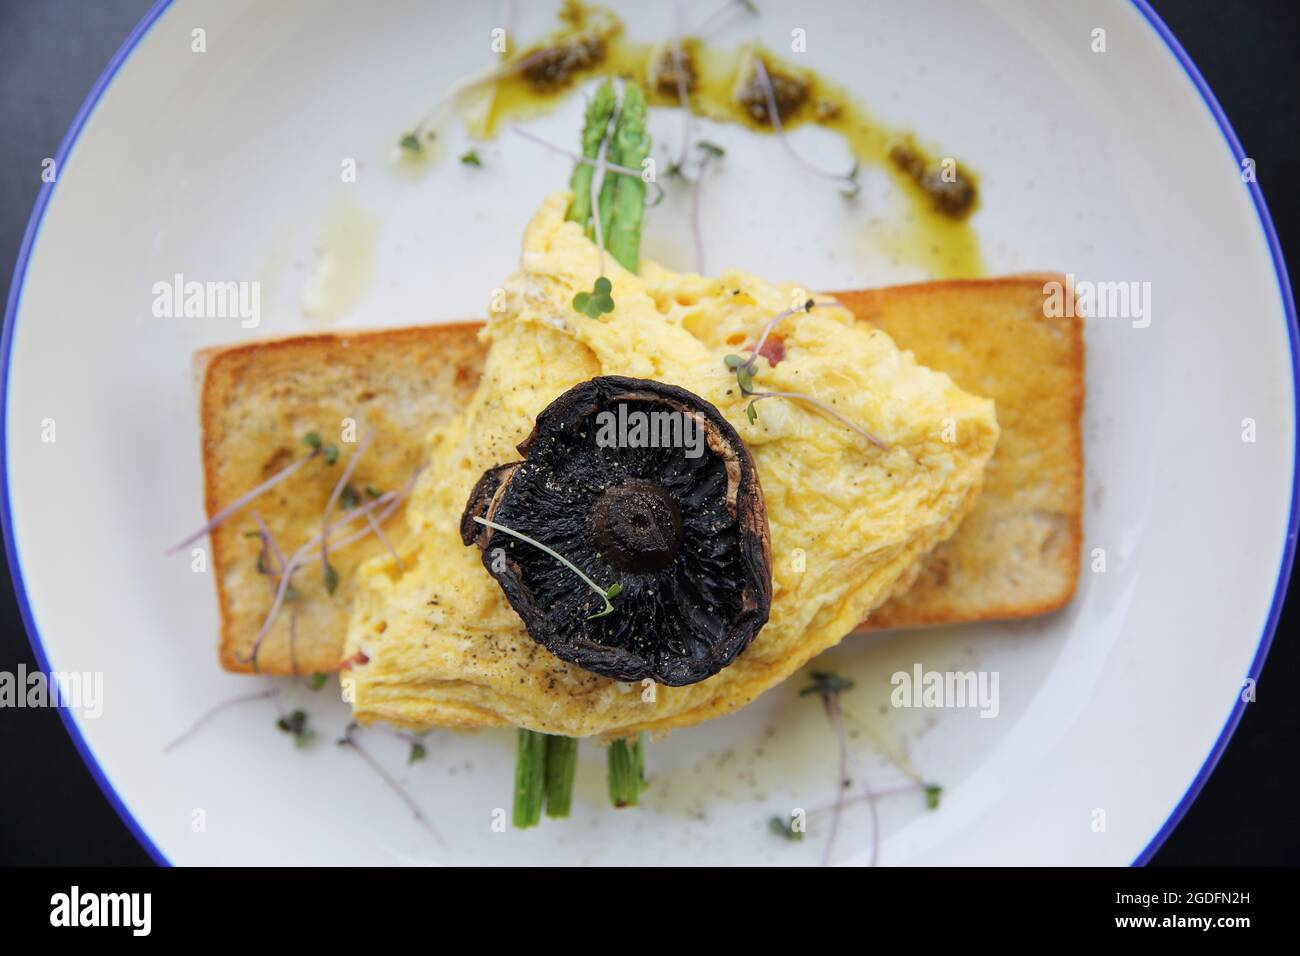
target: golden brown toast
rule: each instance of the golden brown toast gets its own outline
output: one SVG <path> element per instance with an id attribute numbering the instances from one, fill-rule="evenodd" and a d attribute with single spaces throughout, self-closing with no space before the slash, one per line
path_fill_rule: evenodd
<path id="1" fill-rule="evenodd" d="M 367 332 L 310 335 L 209 350 L 196 355 L 196 370 L 202 375 L 201 410 L 206 507 L 209 516 L 311 450 L 300 438 L 311 431 L 339 448 L 338 462 L 329 466 L 321 455 L 218 527 L 212 534 L 213 562 L 221 613 L 220 663 L 226 670 L 250 672 L 250 650 L 271 606 L 278 576 L 257 572 L 261 544 L 251 512 L 261 515 L 282 553 L 287 556 L 319 531 L 326 504 L 356 445 L 369 431 L 375 434 L 349 483 L 366 499 L 366 487 L 383 492 L 402 488 L 421 464 L 428 429 L 449 418 L 467 403 L 480 377 L 485 350 L 478 341 L 478 323 Z M 333 595 L 326 594 L 322 564 L 312 560 L 293 579 L 299 599 L 285 603 L 257 654 L 260 672 L 274 675 L 307 674 L 337 669 L 345 636 L 355 567 L 386 547 L 374 535 L 329 555 L 339 583 Z M 399 509 L 383 527 L 402 528 L 403 509 Z M 356 423 L 348 436 L 343 433 L 349 419 Z"/>
<path id="2" fill-rule="evenodd" d="M 1043 316 L 1043 283 L 1062 277 L 1042 275 L 912 285 L 834 295 L 862 319 L 878 326 L 925 365 L 947 372 L 961 388 L 995 399 L 1002 436 L 986 475 L 983 494 L 954 537 L 930 553 L 912 586 L 873 614 L 869 628 L 900 627 L 1031 616 L 1059 608 L 1073 596 L 1081 548 L 1083 348 L 1080 320 Z M 341 450 L 336 465 L 314 460 L 212 533 L 213 562 L 222 616 L 220 662 L 227 670 L 251 672 L 248 655 L 273 599 L 276 576 L 257 572 L 260 542 L 250 511 L 257 510 L 286 555 L 318 532 L 328 498 L 355 446 L 341 440 L 345 419 L 355 421 L 355 438 L 376 434 L 349 484 L 386 491 L 402 487 L 420 464 L 428 432 L 466 404 L 481 374 L 485 352 L 475 322 L 355 333 L 310 335 L 199 352 L 206 505 L 209 516 L 309 450 L 299 438 L 312 430 Z M 259 671 L 276 676 L 332 670 L 340 665 L 355 567 L 386 546 L 373 536 L 330 555 L 340 581 L 333 596 L 326 594 L 320 562 L 310 562 L 293 579 L 298 596 L 279 613 L 258 654 Z M 384 527 L 402 527 L 400 509 Z"/>
<path id="3" fill-rule="evenodd" d="M 1043 285 L 1056 281 L 1066 288 L 1063 275 L 1041 274 L 982 280 L 936 282 L 836 294 L 858 317 L 879 327 L 926 366 L 947 372 L 960 388 L 994 399 L 1002 432 L 994 456 L 986 470 L 983 492 L 955 535 L 929 553 L 914 584 L 874 612 L 865 627 L 879 629 L 1029 617 L 1058 609 L 1071 601 L 1077 582 L 1082 541 L 1083 459 L 1081 420 L 1084 397 L 1084 344 L 1080 318 L 1045 316 Z"/>

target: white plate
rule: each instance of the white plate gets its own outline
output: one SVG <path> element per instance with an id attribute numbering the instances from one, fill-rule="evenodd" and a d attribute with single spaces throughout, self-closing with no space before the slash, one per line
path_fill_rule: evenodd
<path id="1" fill-rule="evenodd" d="M 162 745 L 210 706 L 251 686 L 215 667 L 216 610 L 211 579 L 160 551 L 201 519 L 198 438 L 188 358 L 195 347 L 308 328 L 300 305 L 322 238 L 370 224 L 376 241 L 354 243 L 349 326 L 426 322 L 482 315 L 489 292 L 515 261 L 521 228 L 544 193 L 566 181 L 567 162 L 508 135 L 484 146 L 485 170 L 457 165 L 463 132 L 450 126 L 444 162 L 422 180 L 391 174 L 392 140 L 456 78 L 484 65 L 494 9 L 412 0 L 259 4 L 178 2 L 153 10 L 110 66 L 60 148 L 57 184 L 42 189 L 9 301 L 4 340 L 7 545 L 39 660 L 55 670 L 104 673 L 103 715 L 69 714 L 69 730 L 120 813 L 156 857 L 178 863 L 557 862 L 808 862 L 819 858 L 819 839 L 791 845 L 765 832 L 769 815 L 827 804 L 833 790 L 833 745 L 815 704 L 778 689 L 739 714 L 676 734 L 650 749 L 654 786 L 639 812 L 604 807 L 599 753 L 585 752 L 575 818 L 525 833 L 492 831 L 492 810 L 508 805 L 512 761 L 509 734 L 431 735 L 428 760 L 406 769 L 404 744 L 376 731 L 364 740 L 403 779 L 445 840 L 435 843 L 352 753 L 330 744 L 348 718 L 344 706 L 303 691 L 322 739 L 299 753 L 273 727 L 269 703 L 234 706 L 168 755 Z M 1086 570 L 1073 606 L 1044 621 L 845 641 L 830 662 L 858 678 L 854 777 L 885 788 L 902 778 L 885 753 L 900 751 L 946 790 L 941 809 L 927 813 L 916 794 L 884 799 L 881 863 L 1127 863 L 1148 856 L 1195 796 L 1240 716 L 1242 680 L 1259 672 L 1290 566 L 1295 435 L 1295 312 L 1259 190 L 1239 177 L 1240 147 L 1194 69 L 1148 9 L 1124 3 L 767 3 L 758 20 L 738 23 L 720 42 L 759 39 L 778 50 L 802 27 L 815 68 L 854 91 L 883 118 L 941 144 L 983 173 L 983 204 L 974 221 L 992 273 L 1050 267 L 1095 280 L 1151 282 L 1152 324 L 1097 319 L 1088 326 L 1086 558 L 1104 548 L 1106 572 Z M 710 259 L 822 288 L 866 286 L 911 277 L 868 251 L 834 249 L 821 221 L 840 212 L 822 182 L 803 182 L 773 141 L 722 128 L 735 163 L 710 194 Z M 1002 712 L 990 721 L 966 711 L 878 715 L 892 671 L 913 665 L 998 671 Z M 262 328 L 244 331 L 235 320 L 153 319 L 151 286 L 178 272 L 200 279 L 264 281 Z M 673 29 L 669 5 L 618 6 L 634 37 L 663 38 Z M 846 820 L 837 858 L 868 860 L 869 832 L 861 805 Z M 577 96 L 535 128 L 557 141 L 571 141 L 581 105 Z M 795 142 L 830 163 L 840 146 L 814 129 Z M 656 210 L 646 229 L 665 249 L 675 227 L 671 209 Z M 540 32 L 551 12 L 533 3 L 520 15 L 519 36 Z M 656 139 L 676 136 L 676 116 L 655 115 Z M 347 157 L 361 169 L 357 184 L 339 181 Z M 1106 30 L 1107 52 L 1092 52 L 1094 28 Z M 208 51 L 191 52 L 192 30 L 202 28 Z M 1255 422 L 1256 441 L 1243 442 L 1243 419 Z"/>

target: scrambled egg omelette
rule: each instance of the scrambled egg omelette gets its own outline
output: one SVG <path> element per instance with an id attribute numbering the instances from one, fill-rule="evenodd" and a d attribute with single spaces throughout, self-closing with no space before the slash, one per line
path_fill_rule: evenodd
<path id="1" fill-rule="evenodd" d="M 571 196 L 561 191 L 547 198 L 525 232 L 521 265 L 494 298 L 484 335 L 490 347 L 484 376 L 469 407 L 429 436 L 429 463 L 407 507 L 409 534 L 398 546 L 403 567 L 386 554 L 363 565 L 345 653 L 355 663 L 343 685 L 360 722 L 383 720 L 409 728 L 511 725 L 562 736 L 612 735 L 685 726 L 738 709 L 838 641 L 884 601 L 914 580 L 925 552 L 951 535 L 975 499 L 999 434 L 992 402 L 958 389 L 947 375 L 922 367 L 884 333 L 861 324 L 844 308 L 826 307 L 794 315 L 776 328 L 785 352 L 775 366 L 759 358 L 755 389 L 813 395 L 884 441 L 883 450 L 807 403 L 776 398 L 760 403 L 755 422 L 723 356 L 754 344 L 768 320 L 808 296 L 793 285 L 773 284 L 736 270 L 714 278 L 674 273 L 647 262 L 636 276 L 601 254 L 576 223 L 564 220 Z M 531 639 L 474 548 L 462 545 L 457 528 L 470 491 L 485 469 L 520 457 L 515 446 L 532 431 L 537 414 L 563 392 L 581 381 L 608 374 L 652 379 L 684 387 L 711 402 L 735 427 L 751 452 L 764 493 L 771 534 L 773 596 L 769 621 L 735 662 L 714 676 L 689 686 L 629 686 L 560 661 Z M 614 311 L 595 320 L 574 310 L 574 294 L 591 288 L 601 269 L 613 284 Z"/>

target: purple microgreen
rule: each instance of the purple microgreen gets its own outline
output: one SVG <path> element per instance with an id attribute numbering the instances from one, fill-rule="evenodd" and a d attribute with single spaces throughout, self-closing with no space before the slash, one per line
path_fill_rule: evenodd
<path id="1" fill-rule="evenodd" d="M 349 481 L 358 462 L 375 437 L 375 431 L 370 431 L 361 440 L 335 485 L 325 507 L 321 522 L 323 530 L 327 528 L 334 506 L 341 496 L 344 488 L 349 486 Z M 332 595 L 338 583 L 338 576 L 328 562 L 328 532 L 321 534 L 321 563 L 327 590 Z M 334 464 L 329 458 L 327 449 L 327 462 Z M 329 448 L 336 448 L 332 444 Z"/>
<path id="2" fill-rule="evenodd" d="M 824 402 L 803 393 L 758 391 L 754 390 L 754 371 L 758 358 L 770 335 L 779 323 L 797 313 L 806 313 L 815 308 L 837 304 L 832 301 L 819 303 L 810 298 L 800 307 L 788 309 L 778 314 L 768 321 L 747 360 L 741 361 L 739 355 L 729 354 L 723 357 L 724 365 L 735 373 L 742 395 L 751 399 L 746 408 L 746 417 L 752 425 L 758 418 L 757 403 L 763 399 L 780 398 L 810 404 L 861 436 L 871 444 L 883 449 L 887 445 L 874 435 Z"/>
<path id="3" fill-rule="evenodd" d="M 758 15 L 758 6 L 751 0 L 728 0 L 704 20 L 696 31 L 697 35 L 704 39 L 726 27 L 732 16 L 743 10 L 752 15 Z"/>
<path id="4" fill-rule="evenodd" d="M 309 725 L 309 715 L 304 710 L 296 709 L 291 713 L 278 719 L 276 723 L 277 728 L 292 737 L 295 747 L 301 748 L 307 745 L 315 736 L 315 732 Z"/>
<path id="5" fill-rule="evenodd" d="M 366 518 L 371 531 L 381 542 L 389 552 L 400 571 L 405 571 L 406 567 L 404 562 L 372 514 L 367 514 Z"/>
<path id="6" fill-rule="evenodd" d="M 846 196 L 856 195 L 859 188 L 857 180 L 858 166 L 856 160 L 850 173 L 846 174 L 835 173 L 822 169 L 803 158 L 793 147 L 788 140 L 777 106 L 774 89 L 765 65 L 761 56 L 755 55 L 753 59 L 755 73 L 762 88 L 766 103 L 768 117 L 777 136 L 786 152 L 797 162 L 815 175 L 841 184 L 840 191 Z"/>
<path id="7" fill-rule="evenodd" d="M 316 457 L 319 451 L 314 451 L 305 457 L 297 460 L 223 508 L 201 528 L 164 552 L 165 557 L 179 552 L 211 532 L 231 516 L 264 493 L 282 482 L 299 470 L 302 466 Z"/>
<path id="8" fill-rule="evenodd" d="M 598 175 L 593 177 L 593 182 L 599 179 L 599 170 L 612 171 L 620 174 L 640 177 L 643 171 L 618 164 L 607 162 L 602 163 L 597 159 L 593 159 L 550 142 L 514 123 L 510 130 L 538 145 L 567 158 L 574 162 L 597 167 Z M 656 192 L 655 199 L 651 206 L 657 205 L 663 199 L 663 189 L 656 180 L 648 184 L 655 186 Z"/>
<path id="9" fill-rule="evenodd" d="M 388 492 L 376 499 L 350 511 L 300 547 L 289 557 L 282 570 L 275 598 L 259 632 L 254 639 L 249 656 L 236 655 L 241 662 L 251 663 L 256 671 L 261 647 L 276 619 L 283 602 L 288 599 L 288 592 L 293 591 L 290 581 L 293 574 L 306 560 L 308 554 L 320 545 L 322 538 L 379 508 L 384 508 L 377 520 L 381 524 L 396 510 L 409 494 L 422 469 L 418 469 L 400 492 Z M 352 533 L 333 545 L 336 550 L 372 534 L 369 527 Z"/>
<path id="10" fill-rule="evenodd" d="M 853 431 L 875 447 L 884 449 L 888 446 L 880 439 L 824 402 L 802 393 L 790 392 L 746 392 L 752 399 L 750 406 L 752 410 L 757 402 L 765 399 L 778 398 L 806 403 L 818 409 L 841 424 Z M 751 423 L 758 417 L 755 409 L 750 419 Z"/>
<path id="11" fill-rule="evenodd" d="M 847 735 L 844 726 L 840 695 L 854 686 L 853 681 L 829 672 L 816 671 L 811 674 L 812 684 L 800 690 L 800 697 L 815 694 L 821 698 L 824 711 L 837 741 L 839 758 L 835 805 L 822 860 L 822 866 L 829 865 L 835 840 L 845 805 L 846 790 L 850 783 Z M 873 839 L 873 866 L 875 861 L 875 850 L 878 845 L 878 833 Z M 876 818 L 874 801 L 872 801 L 873 824 Z"/>
<path id="12" fill-rule="evenodd" d="M 700 211 L 700 195 L 705 175 L 711 163 L 725 155 L 725 151 L 714 144 L 702 141 L 696 144 L 703 154 L 696 177 L 691 190 L 691 224 L 696 253 L 696 272 L 701 275 L 705 273 L 704 242 Z"/>
<path id="13" fill-rule="evenodd" d="M 472 519 L 480 524 L 513 537 L 544 552 L 572 571 L 598 595 L 603 599 L 605 607 L 599 612 L 589 616 L 588 620 L 604 616 L 616 610 L 610 600 L 622 591 L 622 583 L 616 582 L 608 588 L 602 588 L 572 562 L 553 549 L 539 541 L 506 526 L 476 515 Z"/>
<path id="14" fill-rule="evenodd" d="M 399 147 L 418 154 L 422 148 L 422 140 L 432 140 L 435 135 L 431 127 L 445 108 L 469 91 L 510 77 L 525 70 L 551 55 L 551 48 L 541 48 L 515 62 L 502 67 L 488 68 L 458 81 L 449 88 L 446 94 L 431 107 L 413 128 L 399 139 Z"/>
<path id="15" fill-rule="evenodd" d="M 163 753 L 171 751 L 194 734 L 213 718 L 233 706 L 258 700 L 268 700 L 276 697 L 280 694 L 280 690 L 277 686 L 262 691 L 234 696 L 218 703 L 206 711 L 188 728 L 163 747 Z"/>
<path id="16" fill-rule="evenodd" d="M 337 741 L 338 746 L 347 747 L 355 751 L 370 768 L 393 793 L 397 795 L 413 814 L 415 818 L 438 843 L 445 846 L 443 839 L 422 811 L 420 807 L 401 785 L 380 765 L 358 741 L 356 734 L 360 728 L 356 722 L 350 722 L 345 730 L 343 737 Z"/>
<path id="17" fill-rule="evenodd" d="M 672 165 L 679 169 L 685 164 L 690 142 L 691 120 L 692 116 L 689 102 L 681 44 L 682 26 L 682 8 L 680 2 L 674 4 L 674 32 L 671 51 L 679 107 L 682 115 L 682 124 L 681 145 L 677 161 Z"/>

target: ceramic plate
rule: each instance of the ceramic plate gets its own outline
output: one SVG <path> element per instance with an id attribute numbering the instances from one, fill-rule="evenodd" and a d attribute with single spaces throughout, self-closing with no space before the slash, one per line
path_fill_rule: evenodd
<path id="1" fill-rule="evenodd" d="M 36 207 L 7 308 L 3 357 L 6 542 L 38 659 L 50 669 L 103 674 L 99 712 L 65 711 L 70 732 L 121 814 L 156 858 L 176 863 L 808 863 L 821 859 L 821 830 L 799 844 L 769 834 L 768 819 L 799 807 L 819 814 L 835 794 L 835 744 L 817 703 L 780 687 L 737 714 L 674 734 L 650 747 L 651 789 L 637 812 L 606 806 L 601 752 L 584 744 L 574 818 L 526 832 L 496 832 L 493 810 L 510 805 L 512 734 L 430 734 L 426 760 L 407 766 L 407 743 L 376 729 L 363 742 L 430 818 L 432 836 L 352 751 L 332 745 L 349 718 L 333 690 L 292 692 L 319 732 L 301 751 L 276 729 L 270 701 L 231 704 L 170 752 L 163 747 L 210 708 L 262 685 L 216 668 L 217 610 L 211 578 L 161 551 L 202 521 L 199 445 L 190 356 L 198 347 L 321 328 L 425 323 L 478 316 L 517 258 L 522 227 L 545 194 L 567 182 L 568 162 L 507 131 L 481 145 L 482 170 L 454 161 L 470 142 L 461 122 L 441 126 L 435 160 L 416 176 L 393 164 L 395 138 L 459 78 L 485 67 L 499 9 L 422 0 L 205 3 L 180 0 L 157 7 L 128 40 L 75 121 Z M 880 798 L 880 864 L 1128 863 L 1148 857 L 1195 796 L 1244 708 L 1243 683 L 1259 672 L 1290 570 L 1295 433 L 1295 318 L 1274 235 L 1241 148 L 1197 72 L 1149 9 L 1123 2 L 759 2 L 760 14 L 733 17 L 713 40 L 722 47 L 757 41 L 783 54 L 803 30 L 806 64 L 850 92 L 882 122 L 940 146 L 981 173 L 982 203 L 971 222 L 987 274 L 1049 269 L 1148 289 L 1147 315 L 1092 319 L 1087 327 L 1085 566 L 1077 597 L 1064 613 L 1021 623 L 849 638 L 822 662 L 856 679 L 849 697 L 854 787 L 884 791 L 906 783 L 905 768 L 945 788 L 937 811 L 913 790 Z M 728 148 L 728 172 L 711 183 L 705 212 L 707 261 L 829 290 L 924 278 L 927 264 L 890 250 L 889 189 L 870 169 L 851 222 L 843 199 L 792 161 L 776 139 L 707 123 L 700 130 Z M 997 718 L 971 710 L 901 711 L 888 707 L 891 674 L 917 666 L 999 674 Z M 152 287 L 175 276 L 261 282 L 261 321 L 155 318 Z M 646 222 L 648 254 L 676 267 L 691 265 L 681 205 L 670 198 Z M 663 40 L 676 29 L 670 4 L 614 4 L 633 39 Z M 847 812 L 834 858 L 867 863 L 874 855 L 869 815 L 861 802 Z M 526 128 L 557 143 L 573 141 L 584 103 L 581 88 Z M 835 136 L 810 127 L 789 140 L 807 159 L 830 167 L 847 155 Z M 527 42 L 553 25 L 554 8 L 519 3 L 512 32 Z M 656 143 L 675 142 L 681 118 L 664 109 L 651 116 Z"/>

